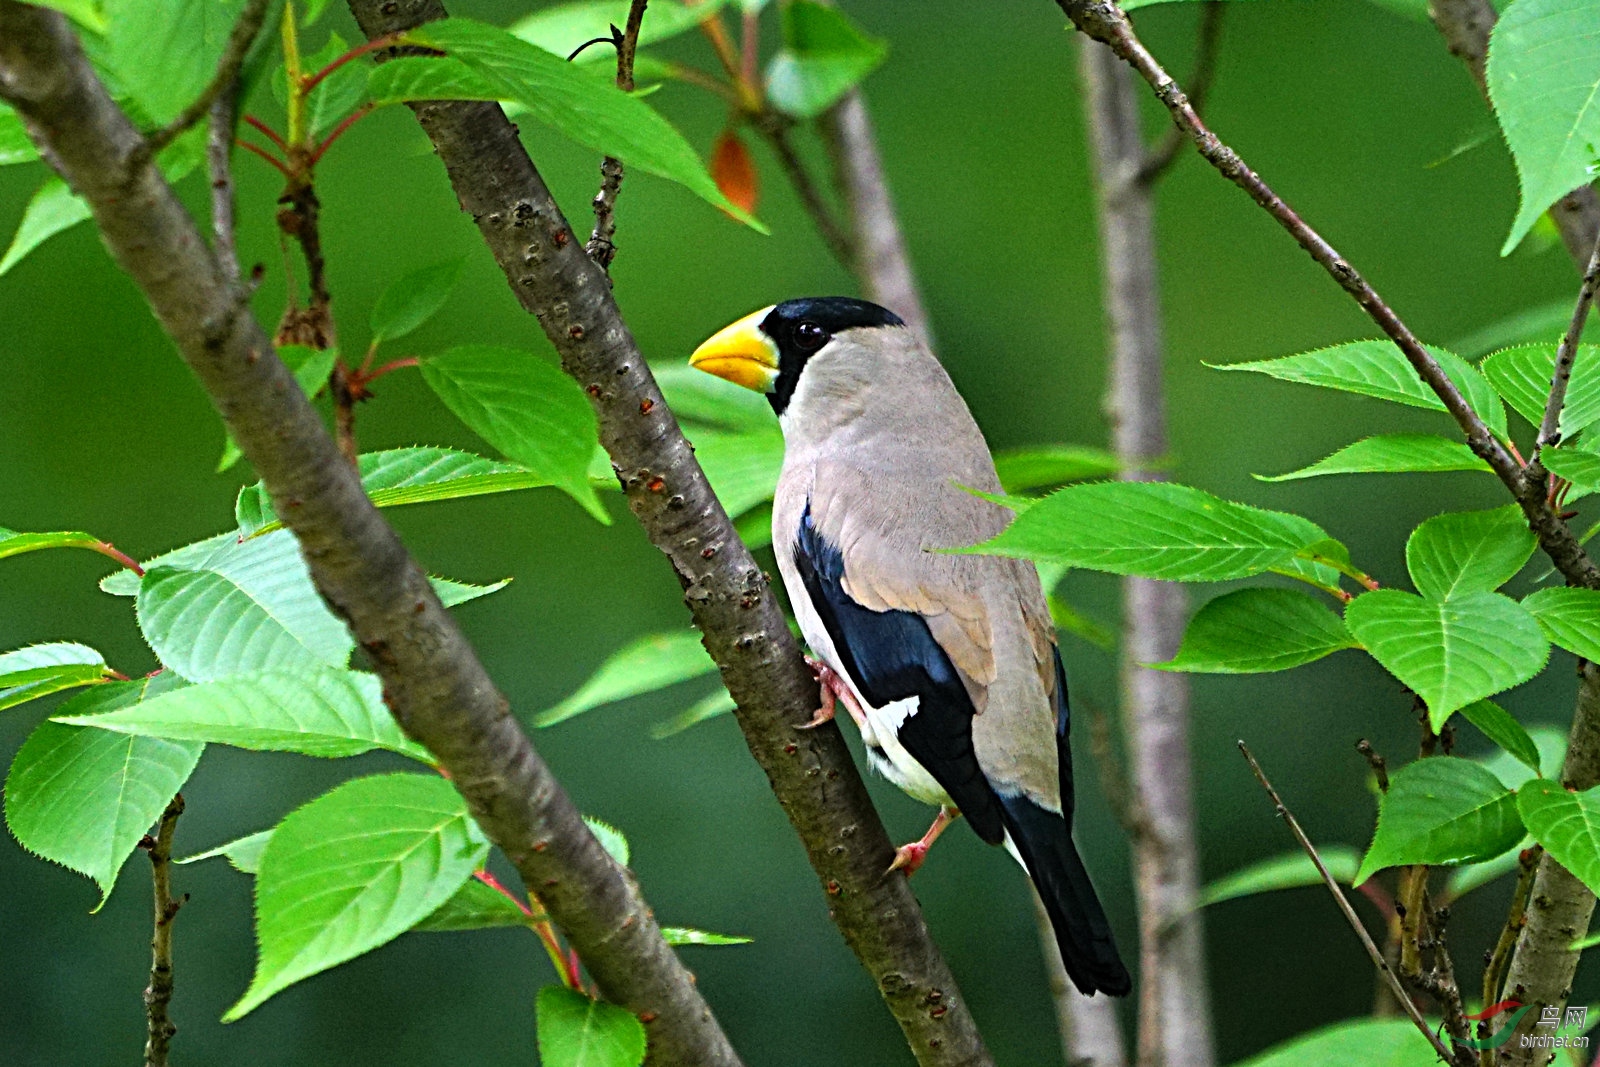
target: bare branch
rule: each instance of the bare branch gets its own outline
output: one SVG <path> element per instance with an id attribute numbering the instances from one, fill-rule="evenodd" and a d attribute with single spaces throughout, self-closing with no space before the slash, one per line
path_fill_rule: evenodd
<path id="1" fill-rule="evenodd" d="M 819 187 L 796 150 L 790 135 L 794 122 L 786 116 L 770 110 L 754 117 L 753 123 L 775 152 L 785 173 L 829 251 L 845 270 L 855 270 L 855 253 L 851 236 L 835 217 L 833 209 L 828 205 Z"/>
<path id="2" fill-rule="evenodd" d="M 1585 268 L 1577 301 L 1567 330 L 1558 347 L 1552 380 L 1537 440 L 1537 447 L 1541 449 L 1558 443 L 1561 437 L 1559 423 L 1577 350 L 1597 289 L 1600 285 L 1600 240 L 1596 241 Z"/>
<path id="3" fill-rule="evenodd" d="M 1272 800 L 1278 815 L 1282 818 L 1301 847 L 1312 861 L 1348 923 L 1357 936 L 1377 969 L 1389 985 L 1397 1001 L 1416 1027 L 1430 1043 L 1443 1062 L 1471 1067 L 1475 1059 L 1469 1053 L 1459 1056 L 1443 1044 L 1407 994 L 1396 975 L 1374 942 L 1336 881 L 1328 871 L 1316 849 L 1276 791 L 1246 744 L 1241 740 L 1237 744 L 1259 782 Z"/>
<path id="4" fill-rule="evenodd" d="M 271 0 L 248 0 L 230 34 L 212 78 L 198 96 L 167 125 L 147 135 L 144 145 L 138 151 L 153 156 L 167 146 L 210 112 L 214 103 L 223 95 L 232 91 L 242 66 L 262 26 Z"/>
<path id="5" fill-rule="evenodd" d="M 0 0 L 0 91 L 74 190 L 86 199 L 111 254 L 142 288 L 160 322 L 225 419 L 230 432 L 263 478 L 275 507 L 298 538 L 317 588 L 345 621 L 381 676 L 386 702 L 405 731 L 435 754 L 489 838 L 504 851 L 581 956 L 602 995 L 648 1021 L 651 1061 L 732 1067 L 740 1062 L 674 950 L 667 945 L 633 877 L 611 860 L 529 742 L 452 617 L 441 606 L 425 574 L 367 499 L 354 469 L 342 460 L 319 418 L 251 315 L 242 289 L 228 282 L 189 215 L 150 161 L 129 162 L 142 138 L 101 86 L 66 21 L 54 11 Z"/>
<path id="6" fill-rule="evenodd" d="M 1197 37 L 1196 53 L 1189 91 L 1190 100 L 1197 113 L 1204 114 L 1215 75 L 1220 49 L 1221 28 L 1227 4 L 1220 0 L 1207 0 L 1202 9 Z M 1150 150 L 1139 169 L 1138 180 L 1147 185 L 1154 182 L 1172 166 L 1186 141 L 1181 130 L 1173 128 L 1166 131 L 1159 143 Z"/>
<path id="7" fill-rule="evenodd" d="M 1463 60 L 1470 74 L 1487 100 L 1486 66 L 1491 32 L 1498 16 L 1489 0 L 1429 0 L 1428 12 L 1452 54 Z M 1600 235 L 1600 199 L 1592 185 L 1583 185 L 1564 196 L 1547 210 L 1575 264 L 1581 267 Z"/>
<path id="8" fill-rule="evenodd" d="M 624 167 L 620 160 L 606 155 L 601 164 L 602 183 L 593 201 L 595 225 L 585 249 L 607 274 L 615 256 L 616 206 L 624 176 Z M 626 26 L 619 37 L 615 38 L 617 70 L 616 85 L 625 91 L 632 92 L 634 88 L 634 68 L 639 35 L 648 0 L 631 0 Z"/>
<path id="9" fill-rule="evenodd" d="M 211 216 L 214 251 L 225 277 L 233 284 L 240 283 L 241 273 L 237 254 L 234 181 L 231 155 L 235 136 L 239 87 L 236 79 L 222 91 L 213 103 L 210 111 L 206 153 L 211 191 Z"/>
<path id="10" fill-rule="evenodd" d="M 992 1062 L 956 983 L 930 936 L 919 907 L 903 876 L 885 876 L 894 852 L 841 735 L 834 725 L 798 732 L 819 704 L 818 690 L 765 577 L 717 501 L 617 307 L 604 275 L 579 243 L 502 110 L 492 103 L 419 103 L 412 108 L 446 168 L 459 201 L 474 220 L 518 300 L 539 322 L 570 375 L 585 388 L 598 416 L 600 434 L 631 509 L 651 540 L 668 558 L 685 590 L 686 603 L 737 707 L 736 717 L 748 745 L 801 839 L 827 897 L 831 917 L 876 984 L 920 1063 L 977 1067 Z M 436 0 L 350 0 L 351 10 L 369 38 L 399 31 L 445 14 Z"/>
<path id="11" fill-rule="evenodd" d="M 144 993 L 148 1024 L 148 1033 L 144 1059 L 145 1067 L 167 1067 L 171 1041 L 178 1029 L 170 1017 L 170 1004 L 174 989 L 174 976 L 172 946 L 172 923 L 187 897 L 175 900 L 171 895 L 171 851 L 176 822 L 185 809 L 181 793 L 174 796 L 162 814 L 155 836 L 145 838 L 152 867 L 153 907 L 152 959 L 149 984 Z"/>

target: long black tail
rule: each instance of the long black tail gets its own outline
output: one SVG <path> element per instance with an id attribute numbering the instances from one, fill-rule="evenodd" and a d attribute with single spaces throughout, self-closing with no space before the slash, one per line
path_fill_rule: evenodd
<path id="1" fill-rule="evenodd" d="M 1111 929 L 1088 874 L 1072 840 L 1068 824 L 1061 815 L 1044 809 L 1024 796 L 1000 797 L 1005 825 L 1043 901 L 1053 926 L 1067 975 L 1080 992 L 1090 996 L 1097 991 L 1120 997 L 1131 992 L 1131 978 L 1117 951 Z"/>

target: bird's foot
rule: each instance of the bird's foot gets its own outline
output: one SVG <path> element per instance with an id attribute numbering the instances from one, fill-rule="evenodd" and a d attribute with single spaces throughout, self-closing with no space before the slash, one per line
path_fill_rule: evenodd
<path id="1" fill-rule="evenodd" d="M 896 851 L 895 858 L 886 873 L 891 873 L 896 870 L 903 870 L 908 878 L 916 872 L 923 864 L 930 846 L 922 841 L 917 841 L 900 846 Z"/>
<path id="2" fill-rule="evenodd" d="M 818 681 L 822 697 L 822 704 L 807 723 L 801 725 L 799 729 L 813 729 L 835 718 L 838 703 L 843 702 L 858 727 L 862 728 L 866 721 L 865 713 L 860 707 L 848 685 L 841 676 L 821 660 L 807 656 L 806 661 Z"/>

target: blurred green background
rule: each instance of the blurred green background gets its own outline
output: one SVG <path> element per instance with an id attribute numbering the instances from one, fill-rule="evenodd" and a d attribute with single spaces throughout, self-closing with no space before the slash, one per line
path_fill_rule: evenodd
<path id="1" fill-rule="evenodd" d="M 845 8 L 893 50 L 866 88 L 943 358 L 995 448 L 1041 442 L 1104 443 L 1102 320 L 1074 41 L 1051 3 L 853 0 Z M 1364 271 L 1426 341 L 1445 344 L 1502 315 L 1568 294 L 1575 272 L 1560 249 L 1496 257 L 1515 205 L 1514 171 L 1499 138 L 1435 166 L 1489 123 L 1482 99 L 1430 27 L 1353 0 L 1230 5 L 1211 117 L 1217 130 Z M 729 718 L 656 742 L 646 728 L 703 693 L 705 683 L 589 713 L 534 738 L 580 806 L 631 835 L 635 868 L 662 921 L 754 937 L 752 946 L 682 951 L 749 1064 L 909 1064 L 897 1029 L 834 929 L 802 852 Z M 1445 417 L 1205 368 L 1374 334 L 1358 310 L 1247 198 L 1191 157 L 1161 185 L 1159 218 L 1176 477 L 1231 498 L 1305 513 L 1348 542 L 1358 563 L 1387 583 L 1404 583 L 1403 536 L 1432 511 L 1497 505 L 1497 486 L 1483 475 L 1354 477 L 1270 486 L 1249 477 L 1296 468 L 1373 431 L 1448 430 Z M 90 529 L 139 558 L 232 527 L 232 497 L 247 473 L 212 474 L 222 439 L 219 421 L 130 286 L 83 226 L 50 242 L 0 282 L 0 522 L 18 529 Z M 413 935 L 288 990 L 236 1025 L 216 1021 L 246 986 L 254 962 L 249 879 L 217 861 L 180 869 L 178 888 L 193 895 L 178 921 L 177 1062 L 251 1064 L 532 1063 L 534 992 L 552 978 L 537 941 L 522 931 Z M 602 528 L 554 490 L 389 512 L 428 569 L 460 579 L 517 581 L 459 614 L 499 683 L 522 712 L 552 705 L 628 637 L 687 624 L 676 580 L 613 495 L 614 524 Z M 1416 741 L 1407 698 L 1370 660 L 1348 653 L 1280 676 L 1194 681 L 1194 750 L 1205 877 L 1211 878 L 1292 845 L 1232 745 L 1247 738 L 1315 840 L 1364 846 L 1374 812 L 1356 739 L 1404 759 Z M 9 838 L 0 844 L 0 1012 L 8 1064 L 134 1063 L 141 1047 L 149 930 L 148 877 L 137 854 L 102 912 L 88 880 L 30 857 Z M 364 121 L 319 171 L 332 288 L 347 350 L 365 342 L 366 313 L 378 293 L 406 269 L 466 255 L 464 284 L 406 352 L 477 340 L 549 348 L 516 305 L 410 116 L 395 109 Z M 739 314 L 790 296 L 854 291 L 817 240 L 768 154 L 758 147 L 770 238 L 739 228 L 674 185 L 630 175 L 622 198 L 616 292 L 647 354 L 666 363 Z M 1292 1034 L 1371 1009 L 1372 968 L 1321 890 L 1299 890 L 1220 905 L 1205 917 L 1220 1063 L 1231 1062 Z M 1023 875 L 1005 856 L 956 829 L 913 885 L 1001 1064 L 1049 1064 L 1060 1056 Z M 84 640 L 130 675 L 152 667 L 126 601 L 97 591 L 103 563 L 84 553 L 40 553 L 0 564 L 0 649 L 43 640 Z M 190 853 L 262 827 L 347 776 L 394 766 L 385 756 L 335 763 L 211 747 L 189 786 L 177 851 Z M 1079 839 L 1130 959 L 1138 951 L 1125 845 L 1099 793 L 1079 715 Z M 395 374 L 360 414 L 365 449 L 438 442 L 482 449 L 411 375 Z M 256 309 L 269 325 L 283 307 L 283 272 L 273 222 L 276 175 L 240 155 L 243 260 L 267 266 Z M 596 159 L 525 123 L 532 152 L 580 231 L 596 184 Z M 1458 965 L 1472 977 L 1506 906 L 1504 882 L 1457 907 L 1450 929 Z M 1189 67 L 1196 11 L 1173 4 L 1138 13 L 1141 32 L 1181 79 Z M 1070 638 L 1063 643 L 1076 706 L 1115 711 L 1114 671 L 1103 653 Z M 1561 663 L 1504 702 L 1528 723 L 1567 721 L 1571 663 Z M 672 85 L 652 99 L 705 151 L 723 122 L 722 104 Z M 871 785 L 894 837 L 920 835 L 929 812 L 878 780 Z M 0 229 L 11 228 L 41 176 L 38 166 L 0 169 Z M 1114 618 L 1115 582 L 1077 574 L 1065 586 L 1075 604 Z M 32 705 L 0 715 L 0 757 L 8 760 L 47 708 Z M 452 11 L 505 23 L 535 5 L 455 0 Z M 708 68 L 710 50 L 691 34 L 662 52 Z M 1578 999 L 1594 998 L 1593 975 L 1580 971 Z"/>

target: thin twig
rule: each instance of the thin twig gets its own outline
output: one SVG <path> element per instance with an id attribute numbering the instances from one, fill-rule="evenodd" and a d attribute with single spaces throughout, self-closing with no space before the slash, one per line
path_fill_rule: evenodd
<path id="1" fill-rule="evenodd" d="M 607 274 L 615 257 L 616 205 L 624 176 L 624 167 L 621 161 L 611 156 L 605 156 L 601 165 L 602 184 L 592 202 L 595 221 L 591 236 L 585 247 L 589 254 Z M 626 26 L 614 40 L 617 54 L 616 85 L 625 92 L 632 92 L 635 86 L 634 67 L 640 31 L 648 0 L 631 0 Z"/>
<path id="2" fill-rule="evenodd" d="M 1209 0 L 1202 7 L 1198 29 L 1194 70 L 1190 80 L 1189 94 L 1192 105 L 1197 113 L 1204 114 L 1215 76 L 1220 49 L 1220 36 L 1226 4 L 1220 0 Z M 1137 175 L 1137 181 L 1147 186 L 1153 184 L 1175 161 L 1185 142 L 1183 132 L 1175 127 L 1166 132 L 1158 143 L 1150 149 Z"/>
<path id="3" fill-rule="evenodd" d="M 1365 928 L 1336 881 L 1328 871 L 1316 849 L 1284 803 L 1244 741 L 1240 740 L 1238 746 L 1257 779 L 1272 800 L 1278 814 L 1284 821 L 1299 844 L 1314 864 L 1345 918 L 1358 937 L 1374 965 L 1385 978 L 1397 1000 L 1413 1023 L 1446 1063 L 1456 1064 L 1462 1062 L 1438 1037 L 1413 1002 Z"/>
<path id="4" fill-rule="evenodd" d="M 241 273 L 237 254 L 234 183 L 231 161 L 237 115 L 239 85 L 236 79 L 218 95 L 211 108 L 207 141 L 207 161 L 211 192 L 211 214 L 213 246 L 224 274 L 236 284 L 240 281 Z"/>
<path id="5" fill-rule="evenodd" d="M 1559 344 L 1550 388 L 1537 440 L 1537 447 L 1541 449 L 1558 443 L 1561 438 L 1559 423 L 1577 350 L 1597 289 L 1600 285 L 1600 239 L 1598 239 L 1584 270 L 1578 298 L 1567 330 Z"/>
<path id="6" fill-rule="evenodd" d="M 146 136 L 144 145 L 136 151 L 148 159 L 159 152 L 210 112 L 214 103 L 236 83 L 241 68 L 262 26 L 271 0 L 248 0 L 230 34 L 212 78 L 198 96 L 169 123 Z"/>
<path id="7" fill-rule="evenodd" d="M 1505 923 L 1495 946 L 1487 958 L 1482 980 L 1482 1003 L 1486 1007 L 1497 1003 L 1510 965 L 1513 950 L 1525 924 L 1528 899 L 1542 852 L 1542 846 L 1535 845 L 1519 855 L 1520 873 Z M 1480 1067 L 1491 1067 L 1493 1058 L 1491 1050 L 1484 1050 L 1480 1055 Z M 1480 1025 L 1486 1030 L 1493 1018 L 1485 1018 Z"/>
<path id="8" fill-rule="evenodd" d="M 847 271 L 855 270 L 854 246 L 848 231 L 838 221 L 794 146 L 789 133 L 794 123 L 784 115 L 769 111 L 758 117 L 754 123 L 776 153 L 784 171 L 830 252 Z"/>
<path id="9" fill-rule="evenodd" d="M 1374 773 L 1380 792 L 1387 792 L 1389 785 L 1386 760 L 1374 750 L 1370 743 L 1366 739 L 1362 739 L 1356 745 L 1357 751 L 1366 759 Z"/>
<path id="10" fill-rule="evenodd" d="M 177 820 L 184 810 L 184 801 L 181 793 L 174 796 L 165 809 L 153 838 L 146 838 L 152 868 L 153 908 L 152 960 L 149 984 L 143 995 L 149 1024 L 144 1067 L 166 1067 L 172 1038 L 177 1032 L 169 1013 L 174 984 L 172 945 L 172 922 L 187 897 L 174 900 L 171 895 L 171 847 Z"/>

